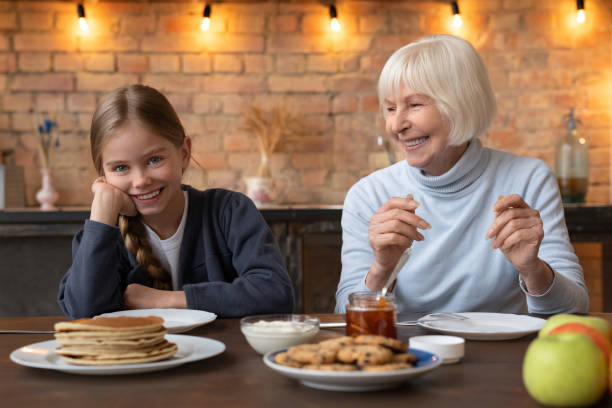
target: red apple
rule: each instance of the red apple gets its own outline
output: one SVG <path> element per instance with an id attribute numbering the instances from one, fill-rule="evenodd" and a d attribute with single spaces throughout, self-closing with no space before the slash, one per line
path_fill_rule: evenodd
<path id="1" fill-rule="evenodd" d="M 609 340 L 598 330 L 583 323 L 572 322 L 570 323 L 566 323 L 556 327 L 549 332 L 549 335 L 560 333 L 565 333 L 569 332 L 583 334 L 589 337 L 603 353 L 607 362 L 609 362 L 610 356 L 610 349 L 611 349 Z"/>

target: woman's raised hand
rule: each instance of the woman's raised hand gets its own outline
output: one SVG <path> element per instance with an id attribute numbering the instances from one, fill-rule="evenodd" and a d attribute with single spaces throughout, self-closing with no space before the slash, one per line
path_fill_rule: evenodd
<path id="1" fill-rule="evenodd" d="M 543 292 L 552 282 L 552 270 L 538 256 L 539 248 L 544 236 L 543 224 L 539 212 L 531 207 L 517 193 L 505 196 L 500 196 L 493 207 L 496 216 L 486 235 L 486 239 L 493 239 L 491 249 L 500 249 L 504 255 L 514 266 L 518 270 L 525 281 L 528 290 L 533 293 Z"/>
<path id="2" fill-rule="evenodd" d="M 92 203 L 90 219 L 110 225 L 115 226 L 118 215 L 135 216 L 137 213 L 136 206 L 128 194 L 108 183 L 104 177 L 98 177 L 93 183 L 91 189 L 94 194 L 94 198 Z"/>
<path id="3" fill-rule="evenodd" d="M 386 282 L 396 265 L 402 253 L 411 246 L 414 241 L 421 241 L 425 238 L 416 229 L 427 229 L 431 226 L 424 220 L 414 213 L 419 205 L 413 198 L 411 194 L 405 198 L 393 197 L 380 207 L 370 220 L 369 233 L 369 241 L 374 253 L 375 259 L 366 278 L 366 285 L 372 290 L 380 290 Z"/>

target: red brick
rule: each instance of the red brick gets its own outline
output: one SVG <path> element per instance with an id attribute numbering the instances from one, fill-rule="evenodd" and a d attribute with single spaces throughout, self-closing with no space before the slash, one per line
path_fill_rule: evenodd
<path id="1" fill-rule="evenodd" d="M 268 35 L 266 48 L 269 53 L 277 54 L 278 53 L 287 53 L 291 54 L 300 53 L 325 52 L 331 49 L 332 46 L 325 36 L 288 34 L 284 33 L 280 34 L 273 34 Z"/>
<path id="2" fill-rule="evenodd" d="M 36 106 L 39 111 L 49 111 L 47 112 L 64 111 L 64 93 L 39 93 L 36 97 Z"/>
<path id="3" fill-rule="evenodd" d="M 505 13 L 497 13 L 489 15 L 490 21 L 490 26 L 496 31 L 507 31 L 514 30 L 520 26 L 520 22 L 521 14 L 519 13 L 503 12 Z"/>
<path id="4" fill-rule="evenodd" d="M 42 72 L 49 71 L 51 67 L 51 57 L 49 53 L 19 53 L 19 67 L 20 71 L 31 72 Z"/>
<path id="5" fill-rule="evenodd" d="M 7 80 L 7 76 L 5 75 L 0 75 L 0 90 L 5 90 L 6 88 Z"/>
<path id="6" fill-rule="evenodd" d="M 327 73 L 335 73 L 338 69 L 338 61 L 332 56 L 326 56 L 312 55 L 308 57 L 307 68 L 308 72 L 320 73 L 318 72 Z"/>
<path id="7" fill-rule="evenodd" d="M 375 14 L 371 15 L 363 15 L 359 17 L 359 31 L 362 33 L 377 33 L 384 32 L 386 28 L 386 15 L 382 14 Z"/>
<path id="8" fill-rule="evenodd" d="M 138 35 L 151 34 L 155 32 L 156 26 L 156 20 L 155 16 L 151 15 L 145 15 L 143 16 L 123 16 L 120 21 L 120 30 L 121 34 L 128 35 Z"/>
<path id="9" fill-rule="evenodd" d="M 298 24 L 297 15 L 278 15 L 273 17 L 272 22 L 272 26 L 276 31 L 281 32 L 293 32 L 297 31 Z"/>
<path id="10" fill-rule="evenodd" d="M 0 50 L 9 50 L 9 44 L 10 46 L 9 38 L 7 35 L 0 33 Z"/>
<path id="11" fill-rule="evenodd" d="M 74 35 L 61 35 L 44 33 L 46 34 L 15 34 L 13 39 L 14 43 L 14 49 L 18 51 L 74 51 L 76 48 L 76 39 Z"/>
<path id="12" fill-rule="evenodd" d="M 205 37 L 201 41 L 205 50 L 209 52 L 264 52 L 264 38 L 262 35 L 244 34 L 225 34 L 217 38 Z"/>
<path id="13" fill-rule="evenodd" d="M 98 91 L 107 92 L 121 86 L 132 84 L 138 82 L 138 78 L 136 75 L 126 74 L 101 74 L 79 73 L 78 72 L 76 80 L 77 85 L 76 89 L 80 91 Z"/>
<path id="14" fill-rule="evenodd" d="M 610 194 L 610 186 L 600 185 L 598 186 L 589 186 L 589 189 L 587 191 L 586 201 L 589 203 L 608 204 L 612 198 Z"/>
<path id="15" fill-rule="evenodd" d="M 87 55 L 84 59 L 84 66 L 87 71 L 98 72 L 115 72 L 115 59 L 113 54 L 108 53 L 106 54 L 93 54 Z"/>
<path id="16" fill-rule="evenodd" d="M 0 151 L 14 149 L 16 142 L 16 138 L 13 138 L 11 134 L 5 132 L 11 129 L 10 120 L 10 113 L 2 113 L 0 116 Z"/>
<path id="17" fill-rule="evenodd" d="M 234 33 L 263 33 L 265 24 L 265 15 L 259 15 L 237 14 L 228 20 L 228 31 Z"/>
<path id="18" fill-rule="evenodd" d="M 222 137 L 219 133 L 215 133 L 205 128 L 197 129 L 192 133 L 190 135 L 192 139 L 192 150 L 196 151 L 200 153 L 202 152 L 217 153 L 222 152 Z"/>
<path id="19" fill-rule="evenodd" d="M 265 80 L 259 76 L 246 76 L 224 75 L 215 75 L 206 78 L 204 90 L 211 93 L 255 93 L 264 92 L 266 89 Z"/>
<path id="20" fill-rule="evenodd" d="M 309 75 L 291 76 L 271 75 L 268 79 L 268 83 L 270 91 L 275 92 L 324 92 L 328 90 L 326 76 L 320 75 Z"/>
<path id="21" fill-rule="evenodd" d="M 31 110 L 33 106 L 32 97 L 31 93 L 25 92 L 21 92 L 17 93 L 4 93 L 2 100 L 2 106 L 4 111 L 13 112 L 26 112 Z"/>
<path id="22" fill-rule="evenodd" d="M 40 74 L 24 75 L 18 74 L 13 77 L 12 83 L 10 89 L 15 90 L 51 91 L 70 91 L 74 89 L 73 78 L 72 74 Z"/>
<path id="23" fill-rule="evenodd" d="M 243 96 L 237 95 L 224 95 L 219 97 L 219 99 L 222 104 L 223 108 L 222 113 L 230 115 L 237 115 L 241 114 L 245 107 L 248 102 L 247 102 Z"/>
<path id="24" fill-rule="evenodd" d="M 609 128 L 611 124 L 610 114 L 607 111 L 606 113 L 594 111 L 584 111 L 586 112 L 581 112 L 579 117 L 583 124 L 588 124 L 589 127 L 596 127 Z"/>
<path id="25" fill-rule="evenodd" d="M 606 148 L 593 148 L 589 149 L 589 165 L 595 167 L 603 167 L 610 166 L 610 147 Z"/>
<path id="26" fill-rule="evenodd" d="M 344 75 L 335 77 L 332 89 L 337 92 L 348 91 L 348 92 L 371 91 L 376 89 L 376 81 L 370 77 L 363 76 L 359 75 Z"/>
<path id="27" fill-rule="evenodd" d="M 17 29 L 17 14 L 14 12 L 0 12 L 0 30 L 13 30 Z"/>
<path id="28" fill-rule="evenodd" d="M 16 61 L 15 54 L 11 53 L 4 53 L 0 54 L 0 72 L 15 72 L 16 68 Z"/>
<path id="29" fill-rule="evenodd" d="M 611 105 L 611 99 L 609 90 L 589 90 L 587 94 L 587 102 L 586 106 L 590 109 L 601 110 L 610 110 L 612 106 Z"/>
<path id="30" fill-rule="evenodd" d="M 353 72 L 359 71 L 360 56 L 357 55 L 349 57 L 343 58 L 340 61 L 340 71 L 344 73 Z"/>
<path id="31" fill-rule="evenodd" d="M 541 91 L 536 92 L 532 92 L 524 94 L 521 98 L 521 108 L 526 109 L 536 109 L 549 108 L 551 105 L 551 96 L 547 92 Z"/>
<path id="32" fill-rule="evenodd" d="M 303 186 L 321 186 L 325 184 L 327 176 L 328 176 L 329 170 L 325 169 L 311 169 L 303 171 L 300 175 L 300 180 Z"/>
<path id="33" fill-rule="evenodd" d="M 228 164 L 227 153 L 223 152 L 217 152 L 213 153 L 196 151 L 197 152 L 192 152 L 192 156 L 194 156 L 198 163 L 200 163 L 204 168 L 208 169 L 212 169 L 221 170 L 228 169 Z"/>
<path id="34" fill-rule="evenodd" d="M 236 55 L 215 55 L 213 58 L 213 68 L 214 72 L 232 72 L 237 73 L 242 71 L 242 61 L 240 56 Z"/>
<path id="35" fill-rule="evenodd" d="M 336 188 L 348 190 L 358 179 L 351 172 L 343 171 L 336 171 L 332 173 L 332 178 L 331 187 Z"/>
<path id="36" fill-rule="evenodd" d="M 20 24 L 22 30 L 32 30 L 36 31 L 47 30 L 51 29 L 53 25 L 53 14 L 49 13 L 39 13 L 21 12 L 20 15 Z M 0 21 L 2 21 L 2 17 L 0 14 Z"/>
<path id="37" fill-rule="evenodd" d="M 250 54 L 246 54 L 244 57 L 244 67 L 245 73 L 265 73 L 272 72 L 274 68 L 274 60 L 272 56 L 268 55 Z"/>
<path id="38" fill-rule="evenodd" d="M 191 92 L 202 90 L 204 79 L 199 76 L 192 76 L 177 74 L 156 74 L 152 75 L 144 75 L 143 83 L 147 84 L 163 92 L 182 92 L 193 93 Z"/>
<path id="39" fill-rule="evenodd" d="M 168 72 L 178 72 L 180 68 L 180 61 L 177 55 L 168 54 L 154 55 L 149 55 L 149 60 L 150 68 L 151 72 L 155 73 Z M 182 58 L 188 58 L 186 56 Z"/>
<path id="40" fill-rule="evenodd" d="M 211 169 L 208 173 L 209 188 L 224 188 L 228 189 L 237 190 L 240 183 L 240 178 L 235 170 L 219 170 Z"/>
<path id="41" fill-rule="evenodd" d="M 53 54 L 53 69 L 56 71 L 68 71 L 73 72 L 78 71 L 82 69 L 84 65 L 84 58 L 78 55 L 71 53 L 65 54 Z"/>
<path id="42" fill-rule="evenodd" d="M 189 113 L 193 113 L 192 102 L 192 95 L 183 93 L 166 93 L 165 95 L 177 113 L 182 113 L 180 114 Z"/>
<path id="43" fill-rule="evenodd" d="M 321 13 L 315 14 L 307 14 L 303 16 L 301 24 L 302 30 L 305 34 L 320 33 L 326 33 L 330 32 L 330 23 L 329 14 Z M 342 23 L 342 19 L 340 17 L 338 22 Z"/>
<path id="44" fill-rule="evenodd" d="M 327 114 L 331 112 L 330 96 L 325 94 L 314 94 L 310 95 L 305 95 L 290 97 L 287 98 L 287 105 L 294 108 L 294 110 L 300 114 Z"/>
<path id="45" fill-rule="evenodd" d="M 324 155 L 321 153 L 297 153 L 291 155 L 291 162 L 295 168 L 302 169 L 309 169 L 326 168 L 326 161 Z"/>
<path id="46" fill-rule="evenodd" d="M 183 67 L 183 71 L 189 73 L 208 73 L 212 72 L 212 62 L 211 57 L 206 54 L 202 54 L 200 55 L 186 55 L 182 56 Z"/>
<path id="47" fill-rule="evenodd" d="M 218 97 L 205 94 L 196 94 L 193 98 L 193 112 L 198 114 L 205 113 L 217 113 L 221 112 L 222 104 Z"/>
<path id="48" fill-rule="evenodd" d="M 121 54 L 117 56 L 118 72 L 128 72 L 139 73 L 147 71 L 147 60 L 145 55 L 139 54 Z"/>
<path id="49" fill-rule="evenodd" d="M 358 108 L 358 97 L 354 95 L 346 94 L 339 94 L 333 99 L 332 104 L 332 113 L 347 113 L 356 112 Z"/>
<path id="50" fill-rule="evenodd" d="M 201 23 L 201 17 L 189 16 L 160 16 L 159 25 L 159 29 L 168 33 L 191 33 L 199 31 L 199 27 Z"/>
<path id="51" fill-rule="evenodd" d="M 79 43 L 79 49 L 83 51 L 94 52 L 100 52 L 107 51 L 118 52 L 139 51 L 139 40 L 131 36 L 113 36 L 82 36 Z"/>
<path id="52" fill-rule="evenodd" d="M 252 151 L 252 152 L 228 153 L 228 162 L 229 168 L 244 171 L 249 174 L 255 174 L 259 166 L 260 160 L 260 156 L 259 152 Z"/>
<path id="53" fill-rule="evenodd" d="M 380 105 L 378 101 L 378 95 L 362 95 L 359 100 L 359 111 L 366 112 L 380 112 Z"/>
<path id="54" fill-rule="evenodd" d="M 375 54 L 370 55 L 365 55 L 360 57 L 360 64 L 362 72 L 374 72 L 379 73 L 382 69 L 387 59 L 387 55 Z"/>
<path id="55" fill-rule="evenodd" d="M 579 95 L 574 91 L 565 91 L 554 94 L 554 106 L 568 109 L 574 107 L 582 107 L 586 105 L 586 99 L 583 95 Z M 609 99 L 609 92 L 607 96 Z"/>
<path id="56" fill-rule="evenodd" d="M 221 133 L 221 132 L 225 134 L 229 131 L 233 131 L 236 127 L 237 123 L 237 118 L 226 115 L 207 115 L 205 118 L 205 124 L 204 129 L 208 132 L 217 133 Z"/>
<path id="57" fill-rule="evenodd" d="M 90 93 L 72 93 L 67 95 L 67 103 L 68 111 L 73 112 L 94 112 L 96 105 L 96 99 L 94 94 Z"/>
<path id="58" fill-rule="evenodd" d="M 279 73 L 288 74 L 301 73 L 305 72 L 306 64 L 306 57 L 302 55 L 279 55 L 276 59 L 276 71 Z"/>

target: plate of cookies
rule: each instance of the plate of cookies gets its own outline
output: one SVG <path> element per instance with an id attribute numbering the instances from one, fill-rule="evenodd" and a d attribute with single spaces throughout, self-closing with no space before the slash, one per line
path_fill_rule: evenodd
<path id="1" fill-rule="evenodd" d="M 263 360 L 266 365 L 281 374 L 298 380 L 305 386 L 324 390 L 352 392 L 357 391 L 370 391 L 397 387 L 412 378 L 421 375 L 442 365 L 442 359 L 434 354 L 416 349 L 408 349 L 407 345 L 400 340 L 374 335 L 361 335 L 355 337 L 345 336 L 337 337 L 312 344 L 304 344 L 270 352 L 264 355 Z"/>
<path id="2" fill-rule="evenodd" d="M 225 345 L 218 341 L 199 337 L 180 335 L 168 335 L 162 319 L 156 316 L 138 317 L 121 316 L 104 318 L 84 319 L 55 323 L 55 340 L 41 342 L 22 347 L 12 352 L 9 358 L 14 362 L 24 366 L 54 370 L 76 374 L 103 375 L 130 374 L 168 369 L 190 362 L 212 357 L 225 351 Z"/>

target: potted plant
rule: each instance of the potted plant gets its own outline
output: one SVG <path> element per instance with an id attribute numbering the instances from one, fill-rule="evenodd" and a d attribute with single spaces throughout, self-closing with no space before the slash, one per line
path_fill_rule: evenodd
<path id="1" fill-rule="evenodd" d="M 269 160 L 273 152 L 277 151 L 289 141 L 302 133 L 303 124 L 298 114 L 294 112 L 285 105 L 276 105 L 266 110 L 252 103 L 244 111 L 240 129 L 248 132 L 256 136 L 261 157 L 261 160 L 256 177 L 246 177 L 247 195 L 257 204 L 266 204 L 273 203 L 277 197 L 276 183 L 271 173 Z"/>

